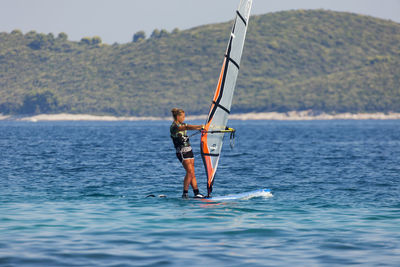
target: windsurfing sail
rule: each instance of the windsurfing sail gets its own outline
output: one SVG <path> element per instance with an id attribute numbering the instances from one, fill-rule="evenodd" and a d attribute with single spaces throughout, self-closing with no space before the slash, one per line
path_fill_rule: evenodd
<path id="1" fill-rule="evenodd" d="M 240 66 L 241 57 L 242 53 L 252 4 L 252 0 L 241 0 L 237 11 L 232 30 L 223 62 L 218 82 L 205 126 L 200 142 L 201 152 L 202 159 L 205 167 L 207 179 L 207 186 L 208 196 L 210 197 L 219 160 L 223 142 L 224 133 L 235 131 L 227 127 L 228 117 L 231 107 L 233 95 Z"/>

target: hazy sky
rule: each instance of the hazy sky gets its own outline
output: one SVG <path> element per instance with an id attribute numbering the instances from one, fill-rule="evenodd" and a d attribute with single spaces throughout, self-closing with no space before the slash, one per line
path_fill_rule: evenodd
<path id="1" fill-rule="evenodd" d="M 205 24 L 227 21 L 233 19 L 239 0 L 0 0 L 0 32 L 10 32 L 15 29 L 20 29 L 25 33 L 31 30 L 39 32 L 57 34 L 61 32 L 67 33 L 70 40 L 78 41 L 84 36 L 100 36 L 105 43 L 111 44 L 115 42 L 122 43 L 130 42 L 134 33 L 140 30 L 144 30 L 148 36 L 156 28 L 170 31 L 175 28 L 186 29 Z M 343 11 L 369 15 L 380 18 L 387 19 L 400 23 L 400 0 L 257 0 L 253 0 L 252 14 L 263 14 L 276 11 L 298 9 L 316 9 L 321 8 L 330 10 Z"/>

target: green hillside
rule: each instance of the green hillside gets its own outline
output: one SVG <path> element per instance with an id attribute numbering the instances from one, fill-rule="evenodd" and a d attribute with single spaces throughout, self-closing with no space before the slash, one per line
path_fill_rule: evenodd
<path id="1" fill-rule="evenodd" d="M 135 43 L 108 45 L 102 44 L 100 37 L 84 38 L 79 42 L 68 41 L 67 35 L 62 33 L 57 36 L 32 32 L 24 34 L 17 30 L 10 33 L 0 33 L 0 113 L 7 114 L 56 113 L 60 112 L 141 116 L 145 115 L 166 116 L 172 107 L 182 107 L 191 114 L 205 114 L 208 110 L 217 81 L 232 22 L 203 26 L 183 31 L 175 30 L 171 33 L 155 30 L 149 38 L 144 38 L 140 32 L 135 35 Z M 400 24 L 370 17 L 347 13 L 316 10 L 312 11 L 287 11 L 251 17 L 232 109 L 234 113 L 255 111 L 260 112 L 302 110 L 310 109 L 323 112 L 400 112 Z"/>

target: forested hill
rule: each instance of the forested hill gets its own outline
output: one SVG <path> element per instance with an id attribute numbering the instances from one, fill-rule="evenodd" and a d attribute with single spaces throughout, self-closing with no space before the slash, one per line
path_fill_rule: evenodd
<path id="1" fill-rule="evenodd" d="M 171 32 L 155 30 L 148 39 L 143 32 L 136 33 L 131 43 L 110 45 L 102 44 L 100 37 L 84 38 L 79 42 L 68 41 L 67 34 L 40 34 L 33 31 L 24 34 L 17 30 L 10 33 L 0 33 L 0 113 L 8 114 L 56 113 L 60 112 L 143 116 L 148 115 L 161 116 L 168 115 L 171 107 L 181 107 L 191 114 L 207 114 L 216 84 L 230 32 L 232 22 L 202 26 L 185 31 L 175 30 Z M 308 110 L 331 112 L 400 112 L 400 24 L 370 17 L 347 13 L 315 10 L 311 11 L 287 11 L 251 17 L 232 109 L 233 113 L 246 112 Z"/>

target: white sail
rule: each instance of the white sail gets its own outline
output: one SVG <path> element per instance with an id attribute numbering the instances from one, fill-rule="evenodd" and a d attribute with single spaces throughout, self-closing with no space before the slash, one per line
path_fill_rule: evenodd
<path id="1" fill-rule="evenodd" d="M 205 130 L 202 135 L 200 144 L 202 157 L 206 172 L 208 182 L 207 185 L 209 197 L 212 190 L 213 183 L 219 160 L 225 132 L 220 132 L 225 130 L 230 112 L 233 95 L 240 66 L 241 57 L 242 53 L 252 4 L 252 0 L 241 0 L 238 10 L 236 12 L 236 16 L 226 52 L 218 82 L 206 123 Z"/>

